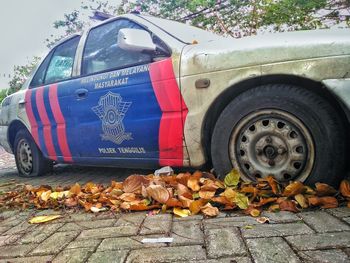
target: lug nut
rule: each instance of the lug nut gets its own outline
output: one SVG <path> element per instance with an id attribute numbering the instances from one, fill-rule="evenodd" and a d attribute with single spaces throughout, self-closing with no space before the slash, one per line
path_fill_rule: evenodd
<path id="1" fill-rule="evenodd" d="M 284 155 L 282 154 L 286 153 L 286 149 L 283 147 L 279 147 L 277 151 L 279 153 L 277 154 Z"/>
<path id="2" fill-rule="evenodd" d="M 270 166 L 274 166 L 275 164 L 274 160 L 269 160 L 268 163 Z"/>
<path id="3" fill-rule="evenodd" d="M 265 140 L 267 144 L 268 143 L 271 143 L 272 141 L 271 137 L 269 136 L 267 136 Z"/>

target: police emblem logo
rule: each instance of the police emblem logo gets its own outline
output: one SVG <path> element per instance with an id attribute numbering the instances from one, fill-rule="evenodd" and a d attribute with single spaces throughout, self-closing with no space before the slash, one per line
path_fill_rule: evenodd
<path id="1" fill-rule="evenodd" d="M 126 133 L 123 122 L 125 115 L 132 103 L 123 101 L 121 96 L 116 93 L 109 92 L 105 95 L 100 97 L 98 105 L 92 108 L 96 115 L 101 119 L 102 123 L 102 128 L 103 134 L 101 134 L 102 140 L 106 140 L 111 141 L 119 145 L 125 140 L 132 140 L 132 133 Z"/>

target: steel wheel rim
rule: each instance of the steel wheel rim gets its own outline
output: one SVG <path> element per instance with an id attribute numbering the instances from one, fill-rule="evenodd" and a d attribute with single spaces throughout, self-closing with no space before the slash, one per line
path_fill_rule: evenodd
<path id="1" fill-rule="evenodd" d="M 312 136 L 306 127 L 301 121 L 291 114 L 281 110 L 271 109 L 251 113 L 244 117 L 232 131 L 229 146 L 229 154 L 232 165 L 241 172 L 243 179 L 247 180 L 254 181 L 258 178 L 265 177 L 272 174 L 277 180 L 282 181 L 296 180 L 305 181 L 310 174 L 313 167 L 315 154 Z"/>
<path id="2" fill-rule="evenodd" d="M 17 159 L 19 168 L 21 173 L 28 175 L 32 172 L 33 168 L 33 162 L 32 151 L 29 144 L 27 140 L 23 139 L 21 139 L 18 144 L 17 149 Z"/>

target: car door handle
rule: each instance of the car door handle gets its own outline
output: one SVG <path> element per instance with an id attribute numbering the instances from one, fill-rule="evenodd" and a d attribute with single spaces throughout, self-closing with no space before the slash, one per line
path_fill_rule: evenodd
<path id="1" fill-rule="evenodd" d="M 77 100 L 83 99 L 87 97 L 88 93 L 88 90 L 86 89 L 79 89 L 75 91 L 76 96 Z"/>
<path id="2" fill-rule="evenodd" d="M 22 106 L 26 104 L 26 103 L 25 99 L 21 99 L 18 103 L 21 107 Z"/>

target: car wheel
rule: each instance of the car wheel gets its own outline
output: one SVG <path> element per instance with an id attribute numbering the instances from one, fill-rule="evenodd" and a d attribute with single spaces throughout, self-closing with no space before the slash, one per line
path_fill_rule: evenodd
<path id="1" fill-rule="evenodd" d="M 16 135 L 14 145 L 14 150 L 16 165 L 20 176 L 27 177 L 32 177 L 42 175 L 48 172 L 52 169 L 53 165 L 52 161 L 45 159 L 42 154 L 40 150 L 35 143 L 31 136 L 27 130 L 20 130 Z"/>
<path id="2" fill-rule="evenodd" d="M 251 89 L 241 94 L 229 103 L 220 116 L 215 126 L 211 143 L 211 152 L 214 169 L 219 176 L 223 176 L 234 167 L 240 171 L 242 178 L 247 181 L 254 181 L 258 178 L 273 175 L 278 181 L 283 182 L 294 180 L 298 180 L 311 185 L 317 182 L 323 182 L 336 186 L 344 175 L 345 167 L 346 135 L 344 122 L 339 113 L 322 97 L 302 88 L 289 85 L 277 84 L 279 85 L 267 85 Z"/>

